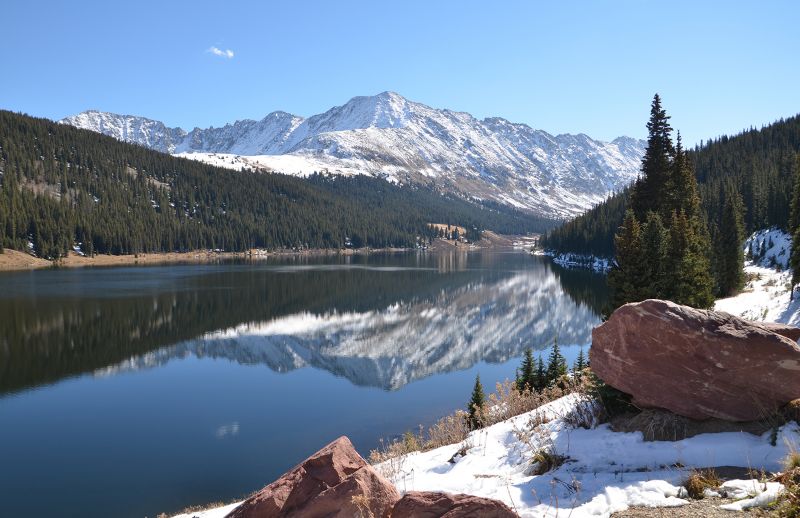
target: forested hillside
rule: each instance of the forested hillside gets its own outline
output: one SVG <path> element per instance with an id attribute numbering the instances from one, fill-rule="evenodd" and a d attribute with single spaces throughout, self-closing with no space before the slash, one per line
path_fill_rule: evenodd
<path id="1" fill-rule="evenodd" d="M 745 229 L 748 233 L 757 229 L 772 226 L 787 228 L 795 156 L 800 150 L 800 116 L 795 116 L 758 129 L 751 129 L 733 137 L 726 136 L 702 144 L 687 154 L 695 168 L 702 208 L 713 242 L 720 243 L 724 237 L 716 233 L 724 226 L 726 200 L 731 200 L 731 205 L 742 204 Z M 586 213 L 549 232 L 541 241 L 542 246 L 560 252 L 573 252 L 609 256 L 614 254 L 613 236 L 622 223 L 626 207 L 627 191 L 612 197 Z"/>
<path id="2" fill-rule="evenodd" d="M 459 198 L 447 197 L 424 187 L 401 187 L 376 178 L 360 177 L 345 178 L 316 175 L 307 180 L 282 175 L 232 171 L 160 153 L 95 133 L 7 111 L 0 111 L 0 246 L 31 251 L 42 258 L 59 258 L 77 244 L 85 254 L 102 253 L 117 254 L 162 251 L 180 251 L 209 248 L 238 252 L 249 248 L 342 247 L 348 237 L 354 246 L 412 246 L 432 235 L 428 222 L 452 223 L 471 229 L 489 229 L 504 233 L 540 232 L 552 227 L 554 222 L 494 205 L 479 205 Z"/>

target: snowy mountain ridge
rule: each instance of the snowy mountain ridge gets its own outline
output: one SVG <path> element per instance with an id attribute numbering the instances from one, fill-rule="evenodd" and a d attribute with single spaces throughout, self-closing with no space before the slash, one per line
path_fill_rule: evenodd
<path id="1" fill-rule="evenodd" d="M 167 127 L 164 123 L 141 117 L 88 110 L 59 122 L 102 133 L 127 142 L 235 169 L 261 169 L 300 175 L 321 171 L 342 174 L 366 174 L 384 177 L 399 183 L 434 185 L 444 191 L 475 199 L 488 200 L 551 216 L 568 217 L 577 214 L 633 181 L 638 173 L 645 142 L 627 137 L 620 137 L 610 142 L 597 141 L 583 134 L 554 136 L 544 131 L 496 117 L 479 120 L 467 113 L 433 108 L 407 99 L 393 92 L 356 97 L 323 113 L 305 118 L 276 110 L 260 120 L 242 120 L 217 128 L 185 130 Z"/>

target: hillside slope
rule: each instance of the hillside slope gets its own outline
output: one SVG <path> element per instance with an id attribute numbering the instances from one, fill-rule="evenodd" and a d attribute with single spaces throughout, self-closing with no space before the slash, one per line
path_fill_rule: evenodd
<path id="1" fill-rule="evenodd" d="M 720 225 L 726 191 L 740 194 L 745 208 L 744 221 L 747 232 L 769 227 L 785 228 L 789 214 L 789 197 L 792 189 L 793 171 L 797 154 L 800 150 L 800 116 L 794 116 L 757 129 L 752 129 L 732 137 L 724 136 L 697 147 L 688 154 L 695 167 L 703 210 L 709 223 Z M 610 257 L 614 251 L 613 237 L 623 218 L 627 193 L 620 193 L 611 197 L 584 214 L 551 231 L 541 239 L 541 246 L 558 252 L 572 252 Z"/>
<path id="2" fill-rule="evenodd" d="M 87 254 L 106 253 L 116 254 L 161 251 L 182 251 L 205 248 L 239 251 L 254 248 L 338 248 L 350 243 L 356 247 L 414 247 L 432 236 L 429 222 L 452 223 L 477 231 L 488 228 L 503 233 L 539 232 L 553 223 L 500 205 L 476 204 L 423 187 L 401 187 L 377 178 L 361 176 L 352 179 L 318 174 L 306 180 L 279 174 L 244 174 L 164 154 L 89 131 L 0 110 L 0 246 L 33 252 L 41 258 L 58 258 L 74 247 Z"/>

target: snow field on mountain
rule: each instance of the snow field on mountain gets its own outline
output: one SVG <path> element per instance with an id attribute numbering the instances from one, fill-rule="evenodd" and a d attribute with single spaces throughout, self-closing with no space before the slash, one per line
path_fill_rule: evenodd
<path id="1" fill-rule="evenodd" d="M 95 131 L 154 149 L 234 169 L 265 167 L 274 171 L 304 176 L 323 169 L 335 174 L 362 174 L 385 177 L 396 182 L 428 184 L 432 179 L 439 188 L 465 196 L 486 199 L 551 216 L 575 216 L 636 179 L 645 142 L 622 136 L 611 142 L 600 142 L 582 134 L 553 136 L 544 131 L 498 118 L 477 119 L 468 113 L 433 108 L 404 98 L 391 91 L 373 96 L 356 97 L 319 115 L 303 118 L 283 112 L 273 112 L 260 121 L 243 120 L 218 128 L 194 129 L 189 132 L 147 118 L 90 111 L 66 118 L 59 122 Z"/>

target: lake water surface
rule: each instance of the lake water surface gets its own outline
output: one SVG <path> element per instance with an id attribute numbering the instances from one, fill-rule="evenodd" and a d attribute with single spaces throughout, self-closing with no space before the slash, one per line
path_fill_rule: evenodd
<path id="1" fill-rule="evenodd" d="M 477 372 L 487 387 L 513 376 L 524 348 L 546 349 L 557 333 L 570 360 L 587 343 L 606 297 L 604 277 L 589 272 L 562 270 L 543 258 L 519 252 L 475 252 L 471 253 L 377 255 L 334 258 L 299 258 L 211 265 L 48 270 L 0 274 L 0 507 L 6 516 L 152 517 L 191 505 L 236 498 L 256 490 L 334 438 L 347 434 L 364 456 L 383 437 L 392 437 L 465 406 Z"/>

